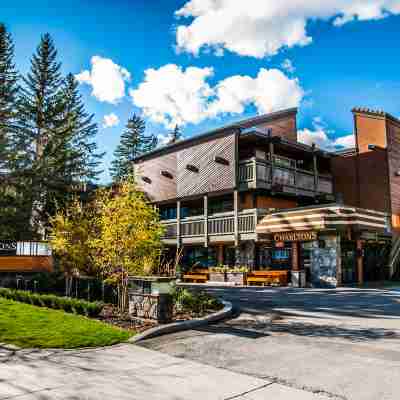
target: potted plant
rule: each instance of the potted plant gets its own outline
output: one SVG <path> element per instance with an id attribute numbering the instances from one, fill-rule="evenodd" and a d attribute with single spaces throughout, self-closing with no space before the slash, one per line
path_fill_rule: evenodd
<path id="1" fill-rule="evenodd" d="M 226 280 L 226 272 L 228 268 L 228 267 L 222 265 L 218 265 L 218 266 L 210 268 L 209 280 L 212 282 L 225 282 Z"/>
<path id="2" fill-rule="evenodd" d="M 226 274 L 227 282 L 231 282 L 235 284 L 236 285 L 245 285 L 246 283 L 246 279 L 248 271 L 249 273 L 249 268 L 246 266 L 237 266 L 239 267 L 234 267 L 227 270 Z"/>

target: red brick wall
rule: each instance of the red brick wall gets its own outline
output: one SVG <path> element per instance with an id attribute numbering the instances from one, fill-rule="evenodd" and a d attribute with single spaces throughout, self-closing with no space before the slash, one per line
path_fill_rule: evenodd
<path id="1" fill-rule="evenodd" d="M 386 126 L 385 117 L 380 115 L 375 115 L 359 113 L 355 112 L 354 115 L 355 120 L 356 130 L 357 137 L 356 137 L 359 150 L 360 153 L 367 152 L 369 144 L 373 144 L 381 147 L 386 148 L 387 144 L 386 133 Z"/>
<path id="2" fill-rule="evenodd" d="M 332 173 L 334 177 L 334 192 L 342 195 L 345 204 L 365 208 L 381 211 L 390 212 L 391 206 L 390 201 L 389 178 L 386 150 L 376 150 L 367 152 L 357 155 L 344 157 L 340 156 L 332 158 Z"/>

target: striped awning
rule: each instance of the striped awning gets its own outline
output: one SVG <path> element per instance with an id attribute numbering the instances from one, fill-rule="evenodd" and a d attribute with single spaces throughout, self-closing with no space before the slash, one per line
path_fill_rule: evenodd
<path id="1" fill-rule="evenodd" d="M 358 230 L 389 231 L 390 229 L 389 215 L 385 213 L 377 211 L 358 208 L 335 204 L 335 205 L 299 208 L 268 214 L 256 225 L 256 232 L 260 234 L 291 231 L 319 230 L 332 229 L 343 227 L 351 227 Z"/>

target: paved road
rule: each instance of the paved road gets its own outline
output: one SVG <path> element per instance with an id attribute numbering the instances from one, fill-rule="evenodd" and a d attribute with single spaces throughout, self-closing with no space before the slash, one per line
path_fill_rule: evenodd
<path id="1" fill-rule="evenodd" d="M 261 400 L 269 399 L 280 400 L 331 400 L 325 396 L 312 394 L 308 392 L 291 388 L 272 381 L 241 374 L 190 361 L 177 358 L 129 344 L 100 349 L 75 351 L 53 351 L 15 350 L 0 345 L 0 399 L 27 400 L 179 400 Z"/>
<path id="2" fill-rule="evenodd" d="M 241 306 L 241 313 L 235 319 L 199 330 L 180 333 L 144 341 L 143 346 L 175 356 L 280 383 L 287 387 L 302 389 L 311 393 L 320 393 L 337 399 L 358 400 L 397 400 L 400 395 L 400 290 L 353 289 L 347 288 L 331 290 L 269 288 L 209 288 L 210 291 Z"/>

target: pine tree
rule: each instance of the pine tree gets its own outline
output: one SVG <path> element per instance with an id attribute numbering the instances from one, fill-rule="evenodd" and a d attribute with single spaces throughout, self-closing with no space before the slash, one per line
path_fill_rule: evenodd
<path id="1" fill-rule="evenodd" d="M 133 160 L 140 155 L 153 149 L 157 146 L 157 138 L 153 135 L 149 136 L 145 136 L 145 121 L 139 116 L 135 114 L 129 119 L 124 131 L 121 136 L 120 142 L 114 153 L 115 158 L 112 163 L 112 166 L 110 171 L 113 178 L 116 181 L 126 178 L 133 173 Z"/>
<path id="2" fill-rule="evenodd" d="M 74 183 L 88 183 L 96 179 L 100 172 L 98 169 L 103 155 L 97 152 L 98 148 L 95 139 L 98 132 L 98 125 L 93 121 L 95 115 L 86 113 L 85 107 L 78 89 L 78 83 L 72 74 L 68 74 L 64 82 L 62 93 L 62 98 L 64 102 L 64 130 L 61 131 L 61 135 L 65 140 L 67 145 L 66 152 L 68 164 L 64 168 L 64 172 L 67 173 Z"/>
<path id="3" fill-rule="evenodd" d="M 18 88 L 17 84 L 18 76 L 13 60 L 14 56 L 14 47 L 11 35 L 7 30 L 4 24 L 0 23 L 0 171 L 4 171 L 8 169 L 8 161 L 10 157 L 10 136 L 15 126 L 16 98 L 17 98 Z"/>
<path id="4" fill-rule="evenodd" d="M 14 150 L 12 144 L 12 136 L 15 129 L 16 106 L 18 90 L 18 75 L 13 61 L 14 55 L 14 45 L 11 35 L 7 30 L 4 24 L 0 23 L 0 222 L 0 238 L 9 239 L 17 238 L 16 237 L 20 214 L 16 206 L 19 199 L 13 184 L 13 170 Z"/>
<path id="5" fill-rule="evenodd" d="M 176 124 L 174 129 L 170 136 L 171 138 L 168 144 L 172 144 L 177 142 L 181 140 L 182 140 L 182 134 L 178 125 Z"/>
<path id="6" fill-rule="evenodd" d="M 31 226 L 43 237 L 47 217 L 46 204 L 57 184 L 59 174 L 55 173 L 57 167 L 55 162 L 60 156 L 59 151 L 63 144 L 63 140 L 58 134 L 62 128 L 64 120 L 63 103 L 61 94 L 62 80 L 60 69 L 61 65 L 57 60 L 57 51 L 50 35 L 46 34 L 41 37 L 40 43 L 31 59 L 31 70 L 24 79 L 20 94 L 18 113 L 19 121 L 17 141 L 20 152 L 18 170 L 20 171 L 19 180 L 24 187 L 20 190 L 25 190 L 24 195 L 31 205 Z"/>

